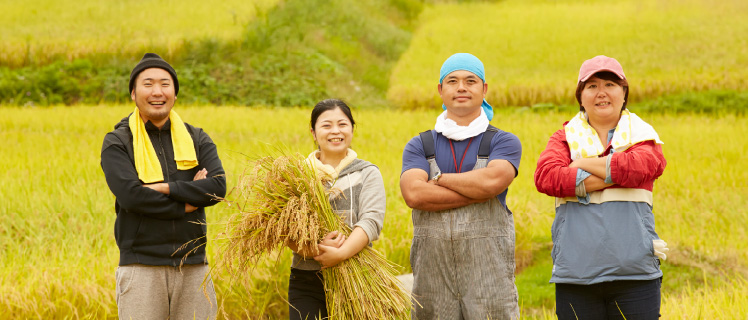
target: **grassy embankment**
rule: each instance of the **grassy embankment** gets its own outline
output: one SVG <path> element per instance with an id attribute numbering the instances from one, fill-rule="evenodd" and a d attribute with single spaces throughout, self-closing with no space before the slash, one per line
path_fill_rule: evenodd
<path id="1" fill-rule="evenodd" d="M 149 2 L 148 7 L 164 7 L 164 11 L 149 11 L 139 5 L 122 4 L 100 7 L 96 1 L 70 2 L 63 1 L 51 7 L 64 6 L 83 9 L 63 11 L 64 15 L 48 15 L 47 11 L 38 11 L 30 21 L 18 18 L 0 22 L 0 35 L 24 34 L 21 41 L 15 35 L 0 48 L 14 54 L 0 58 L 0 104 L 31 106 L 113 103 L 129 103 L 127 85 L 129 72 L 146 51 L 158 52 L 175 67 L 182 87 L 191 88 L 180 93 L 180 102 L 186 104 L 305 106 L 331 96 L 342 96 L 360 106 L 379 107 L 387 104 L 385 97 L 391 68 L 409 43 L 411 23 L 421 10 L 422 4 L 416 0 L 379 1 L 375 0 L 294 0 L 282 1 L 262 0 L 255 11 L 252 2 L 227 2 L 209 9 L 194 1 L 179 5 L 180 10 L 170 10 L 174 3 L 167 1 Z M 34 11 L 23 4 L 8 6 L 11 12 Z M 51 38 L 48 31 L 52 25 L 58 31 Z M 21 54 L 27 47 L 35 49 L 25 54 Z M 57 51 L 71 52 L 60 56 Z"/>
<path id="2" fill-rule="evenodd" d="M 48 109 L 4 108 L 0 136 L 7 144 L 0 150 L 2 179 L 0 209 L 6 222 L 0 226 L 0 311 L 12 317 L 85 317 L 102 318 L 115 316 L 114 289 L 114 271 L 118 257 L 113 237 L 113 199 L 100 172 L 98 155 L 102 137 L 132 107 L 59 107 Z M 744 117 L 729 115 L 718 117 L 689 115 L 641 114 L 660 131 L 669 165 L 665 174 L 655 185 L 655 213 L 661 237 L 669 242 L 672 252 L 662 268 L 666 271 L 662 312 L 669 318 L 695 317 L 734 319 L 745 312 L 748 283 L 731 277 L 746 273 L 748 266 L 748 218 L 745 194 L 748 168 L 741 158 L 748 149 L 745 139 L 738 138 L 748 134 Z M 519 176 L 512 185 L 508 202 L 515 213 L 520 271 L 517 282 L 526 316 L 552 313 L 553 286 L 547 283 L 549 272 L 550 225 L 553 218 L 552 199 L 536 192 L 532 180 L 535 162 L 548 137 L 571 112 L 545 113 L 501 111 L 492 124 L 517 134 L 524 144 L 524 154 Z M 228 107 L 182 107 L 179 112 L 187 121 L 204 128 L 217 143 L 232 186 L 236 176 L 246 165 L 247 155 L 259 156 L 274 144 L 282 143 L 290 149 L 306 153 L 313 148 L 307 129 L 308 109 L 251 109 Z M 408 254 L 411 234 L 410 215 L 399 194 L 398 181 L 402 146 L 417 132 L 432 125 L 436 111 L 402 112 L 383 110 L 357 110 L 355 114 L 358 124 L 354 146 L 361 157 L 378 164 L 383 173 L 388 195 L 388 211 L 382 238 L 376 245 L 390 259 L 408 269 Z M 227 310 L 236 316 L 245 310 L 250 314 L 266 313 L 271 318 L 281 317 L 288 309 L 283 299 L 287 282 L 288 252 L 283 252 L 276 267 L 270 261 L 249 273 L 255 281 L 247 290 L 216 280 Z M 217 223 L 231 213 L 231 207 L 219 205 L 209 209 L 210 222 Z M 212 225 L 209 230 L 213 237 L 220 231 L 220 225 Z M 212 244 L 209 248 L 212 259 L 216 253 Z M 691 134 L 695 127 L 701 128 L 699 135 Z"/>

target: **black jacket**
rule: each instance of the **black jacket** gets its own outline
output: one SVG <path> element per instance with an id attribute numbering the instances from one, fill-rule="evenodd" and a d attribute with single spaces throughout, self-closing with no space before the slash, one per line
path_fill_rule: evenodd
<path id="1" fill-rule="evenodd" d="M 206 264 L 205 248 L 207 228 L 204 224 L 206 220 L 204 207 L 210 206 L 219 202 L 215 197 L 224 197 L 226 192 L 225 174 L 214 143 L 204 131 L 185 123 L 186 128 L 192 137 L 199 165 L 189 170 L 179 171 L 175 163 L 170 129 L 172 124 L 168 121 L 160 130 L 150 122 L 144 124 L 160 162 L 165 182 L 169 183 L 170 195 L 165 195 L 143 186 L 143 182 L 139 180 L 134 161 L 132 134 L 128 125 L 128 116 L 115 125 L 115 130 L 105 136 L 101 153 L 101 164 L 108 185 L 115 197 L 115 209 L 117 216 L 115 224 L 115 238 L 120 251 L 120 265 L 134 264 L 178 266 L 185 256 L 184 264 Z M 195 174 L 204 167 L 209 171 L 206 179 L 193 181 Z M 199 208 L 193 212 L 185 214 L 185 202 Z"/>

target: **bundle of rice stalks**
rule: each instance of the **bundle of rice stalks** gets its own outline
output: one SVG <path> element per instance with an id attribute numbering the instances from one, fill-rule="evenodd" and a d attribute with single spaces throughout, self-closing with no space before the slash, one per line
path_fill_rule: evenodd
<path id="1" fill-rule="evenodd" d="M 257 160 L 252 168 L 242 176 L 232 194 L 235 199 L 229 202 L 238 211 L 228 220 L 225 233 L 220 237 L 223 243 L 220 247 L 218 266 L 225 268 L 232 277 L 242 277 L 265 254 L 293 243 L 299 248 L 306 247 L 315 248 L 324 235 L 336 230 L 350 236 L 351 230 L 333 210 L 328 200 L 329 191 L 323 186 L 314 169 L 300 154 L 291 156 L 265 157 Z M 411 296 L 400 287 L 400 282 L 395 278 L 396 268 L 380 253 L 367 245 L 361 252 L 331 268 L 322 269 L 329 319 L 409 319 Z"/>

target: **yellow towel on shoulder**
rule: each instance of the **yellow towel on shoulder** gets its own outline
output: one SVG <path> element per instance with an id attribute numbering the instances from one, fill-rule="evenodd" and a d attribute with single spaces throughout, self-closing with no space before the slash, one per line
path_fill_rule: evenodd
<path id="1" fill-rule="evenodd" d="M 145 124 L 140 116 L 137 106 L 129 118 L 129 127 L 133 136 L 133 147 L 136 169 L 139 179 L 145 183 L 151 183 L 164 181 L 163 174 L 159 160 L 145 128 Z M 171 123 L 171 129 L 170 127 L 174 156 L 178 170 L 187 170 L 193 168 L 198 165 L 195 151 L 193 141 L 183 122 L 177 113 L 172 109 L 169 116 Z"/>
<path id="2" fill-rule="evenodd" d="M 586 114 L 581 110 L 577 115 L 568 122 L 565 127 L 566 138 L 569 146 L 572 160 L 584 158 L 596 157 L 604 152 L 606 148 L 601 142 L 596 131 L 588 123 Z M 652 126 L 645 122 L 635 114 L 625 109 L 622 113 L 611 141 L 614 150 L 618 152 L 623 151 L 634 145 L 643 141 L 652 140 L 658 144 L 664 144 L 659 138 L 657 133 Z"/>

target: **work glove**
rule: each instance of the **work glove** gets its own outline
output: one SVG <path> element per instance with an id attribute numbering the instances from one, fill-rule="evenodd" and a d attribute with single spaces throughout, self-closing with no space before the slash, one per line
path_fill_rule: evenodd
<path id="1" fill-rule="evenodd" d="M 670 250 L 667 248 L 667 244 L 664 240 L 658 239 L 654 240 L 653 239 L 653 244 L 655 255 L 659 258 L 663 260 L 667 259 L 666 253 Z"/>

